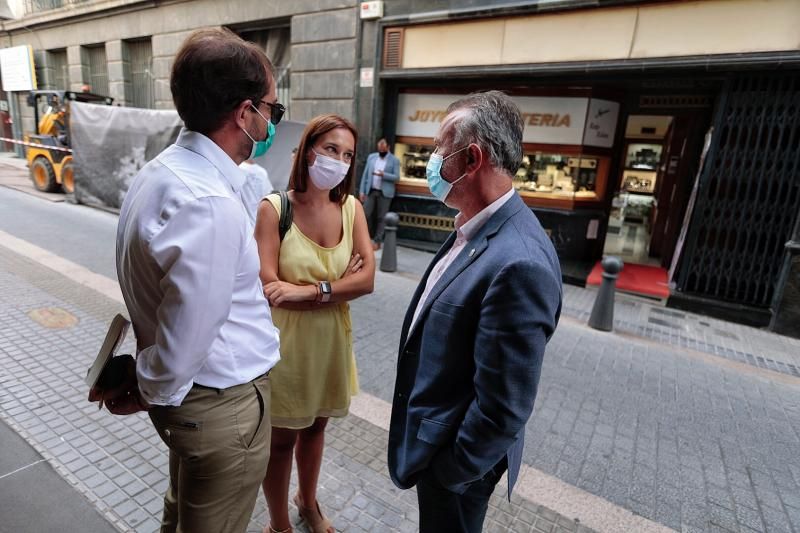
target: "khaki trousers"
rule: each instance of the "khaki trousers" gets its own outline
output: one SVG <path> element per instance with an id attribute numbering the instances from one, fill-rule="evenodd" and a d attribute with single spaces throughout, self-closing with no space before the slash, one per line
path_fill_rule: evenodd
<path id="1" fill-rule="evenodd" d="M 245 532 L 262 482 L 265 476 L 269 457 L 271 429 L 270 420 L 270 382 L 266 375 L 251 382 L 222 390 L 194 386 L 179 407 L 154 406 L 149 410 L 150 417 L 161 438 L 169 448 L 169 486 L 165 496 L 161 532 L 214 533 Z"/>

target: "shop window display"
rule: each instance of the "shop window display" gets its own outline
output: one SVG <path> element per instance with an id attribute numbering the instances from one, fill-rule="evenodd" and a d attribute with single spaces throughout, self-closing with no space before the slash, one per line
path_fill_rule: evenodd
<path id="1" fill-rule="evenodd" d="M 658 144 L 632 143 L 627 145 L 625 167 L 622 178 L 621 189 L 626 192 L 652 194 L 655 188 L 658 167 L 660 163 L 662 152 L 662 146 Z"/>
<path id="2" fill-rule="evenodd" d="M 577 200 L 596 201 L 602 197 L 609 157 L 608 157 L 526 150 L 520 167 L 513 179 L 513 185 L 529 203 L 547 203 L 547 199 L 557 200 Z M 423 192 L 426 185 L 426 166 L 434 148 L 433 143 L 411 142 L 398 141 L 395 145 L 395 154 L 401 162 L 401 184 Z"/>
<path id="3" fill-rule="evenodd" d="M 514 185 L 516 189 L 522 192 L 540 193 L 567 196 L 584 197 L 596 197 L 596 191 L 598 158 L 536 152 L 525 154 L 520 168 L 514 178 Z"/>
<path id="4" fill-rule="evenodd" d="M 434 147 L 432 144 L 413 144 L 397 143 L 395 147 L 395 155 L 400 161 L 402 179 L 421 180 L 423 183 L 426 179 L 426 167 L 431 154 L 433 153 Z"/>

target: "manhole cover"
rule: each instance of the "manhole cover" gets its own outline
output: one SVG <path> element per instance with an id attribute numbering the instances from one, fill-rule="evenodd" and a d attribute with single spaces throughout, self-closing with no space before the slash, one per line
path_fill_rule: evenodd
<path id="1" fill-rule="evenodd" d="M 52 329 L 63 329 L 75 326 L 78 322 L 78 318 L 64 309 L 53 307 L 46 307 L 29 311 L 28 316 L 37 323 L 44 327 Z"/>

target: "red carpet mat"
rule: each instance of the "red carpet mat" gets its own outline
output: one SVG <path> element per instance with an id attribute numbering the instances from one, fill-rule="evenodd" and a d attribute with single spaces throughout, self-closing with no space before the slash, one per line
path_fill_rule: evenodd
<path id="1" fill-rule="evenodd" d="M 668 273 L 666 269 L 660 267 L 635 264 L 625 264 L 623 269 L 619 274 L 615 287 L 619 290 L 665 299 L 669 297 L 670 293 L 668 285 Z M 602 280 L 602 269 L 600 261 L 598 261 L 587 278 L 586 285 L 600 285 Z"/>

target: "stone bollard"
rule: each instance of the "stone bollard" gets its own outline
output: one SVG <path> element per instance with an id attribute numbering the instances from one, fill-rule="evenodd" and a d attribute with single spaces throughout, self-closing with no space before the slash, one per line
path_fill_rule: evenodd
<path id="1" fill-rule="evenodd" d="M 604 258 L 601 263 L 603 269 L 602 282 L 592 309 L 588 324 L 591 328 L 603 331 L 612 331 L 613 327 L 615 292 L 615 285 L 618 274 L 622 269 L 624 264 L 621 259 L 611 256 Z"/>
<path id="2" fill-rule="evenodd" d="M 399 220 L 399 214 L 392 212 L 387 212 L 384 218 L 385 225 L 384 232 L 384 240 L 382 250 L 382 255 L 380 265 L 380 270 L 386 272 L 395 272 L 397 268 L 397 257 L 396 253 L 397 243 L 397 231 Z"/>

